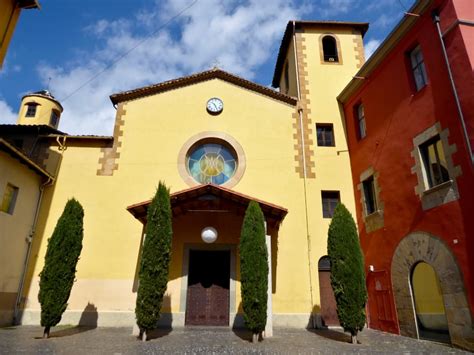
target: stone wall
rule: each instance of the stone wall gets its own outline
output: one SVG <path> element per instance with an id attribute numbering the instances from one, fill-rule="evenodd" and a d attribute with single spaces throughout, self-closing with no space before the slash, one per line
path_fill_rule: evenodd
<path id="1" fill-rule="evenodd" d="M 414 232 L 405 237 L 397 247 L 392 260 L 392 284 L 398 316 L 401 335 L 418 338 L 418 334 L 410 281 L 413 268 L 418 262 L 423 261 L 431 265 L 434 269 L 438 276 L 442 292 L 450 336 L 452 344 L 470 350 L 474 350 L 474 333 L 471 314 L 467 301 L 462 275 L 453 255 L 445 243 L 438 238 L 424 232 Z"/>

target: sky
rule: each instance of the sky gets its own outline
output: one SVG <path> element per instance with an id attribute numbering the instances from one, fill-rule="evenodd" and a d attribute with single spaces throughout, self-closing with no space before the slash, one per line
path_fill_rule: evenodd
<path id="1" fill-rule="evenodd" d="M 41 10 L 22 11 L 0 75 L 0 124 L 15 123 L 22 95 L 47 88 L 64 107 L 59 129 L 70 134 L 112 135 L 115 110 L 109 99 L 111 94 L 136 88 L 210 69 L 215 66 L 265 86 L 270 85 L 282 36 L 288 20 L 328 20 L 370 22 L 370 27 L 364 39 L 366 58 L 370 56 L 403 16 L 415 0 L 198 0 L 40 0 Z"/>

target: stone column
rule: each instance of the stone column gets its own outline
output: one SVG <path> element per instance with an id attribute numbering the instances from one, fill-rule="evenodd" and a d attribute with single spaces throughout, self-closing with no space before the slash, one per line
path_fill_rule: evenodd
<path id="1" fill-rule="evenodd" d="M 272 269 L 271 264 L 272 266 L 271 259 L 272 259 L 271 254 L 271 236 L 266 234 L 266 244 L 268 256 L 268 270 L 269 268 L 268 277 L 267 302 L 267 320 L 265 329 L 264 333 L 266 338 L 273 336 L 273 328 L 272 305 Z M 267 233 L 267 225 L 265 222 L 265 228 Z"/>

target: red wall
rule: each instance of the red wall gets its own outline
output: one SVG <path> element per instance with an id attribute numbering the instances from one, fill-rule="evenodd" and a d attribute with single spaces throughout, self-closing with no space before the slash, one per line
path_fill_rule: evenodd
<path id="1" fill-rule="evenodd" d="M 442 238 L 452 251 L 455 256 L 463 276 L 472 313 L 474 302 L 473 273 L 469 270 L 474 270 L 474 257 L 469 260 L 467 251 L 474 252 L 474 182 L 473 167 L 469 159 L 438 35 L 429 10 L 425 15 L 419 18 L 416 24 L 370 76 L 364 80 L 364 84 L 344 105 L 356 202 L 361 200 L 361 192 L 357 190 L 360 174 L 371 166 L 379 173 L 380 197 L 384 204 L 384 227 L 369 234 L 365 232 L 361 205 L 357 202 L 357 217 L 362 247 L 364 251 L 366 267 L 374 266 L 376 274 L 368 273 L 369 305 L 369 327 L 398 333 L 398 324 L 391 290 L 390 269 L 393 254 L 399 242 L 412 231 L 425 231 Z M 415 163 L 411 155 L 413 148 L 413 138 L 439 121 L 442 129 L 449 128 L 449 143 L 457 145 L 457 151 L 453 156 L 454 165 L 461 165 L 462 175 L 457 180 L 460 198 L 456 201 L 423 212 L 420 199 L 415 193 L 415 187 L 418 183 L 416 175 L 410 172 Z M 457 87 L 461 94 L 464 114 L 467 118 L 472 141 L 474 106 L 474 90 L 472 65 L 473 39 L 465 40 L 465 32 L 474 30 L 458 26 L 449 33 L 446 39 L 449 55 L 455 67 L 454 73 Z M 414 91 L 411 79 L 411 72 L 407 64 L 406 53 L 417 44 L 421 46 L 428 77 L 428 85 L 418 92 Z M 454 0 L 434 2 L 441 11 L 442 25 L 447 28 L 461 12 L 464 19 L 473 20 L 472 0 Z M 385 312 L 394 312 L 391 321 L 380 315 L 380 308 L 375 305 L 375 297 L 381 297 L 381 293 L 375 294 L 374 277 L 380 277 L 380 284 L 387 284 L 389 297 Z M 358 141 L 353 111 L 357 102 L 363 102 L 368 136 Z M 459 240 L 458 244 L 454 244 L 453 239 Z"/>

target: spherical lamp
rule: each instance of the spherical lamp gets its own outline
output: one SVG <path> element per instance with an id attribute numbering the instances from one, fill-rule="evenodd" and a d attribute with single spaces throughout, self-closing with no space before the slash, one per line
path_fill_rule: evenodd
<path id="1" fill-rule="evenodd" d="M 218 234 L 215 228 L 211 227 L 206 227 L 202 230 L 201 235 L 201 237 L 204 242 L 209 244 L 215 242 L 217 238 Z"/>

